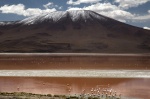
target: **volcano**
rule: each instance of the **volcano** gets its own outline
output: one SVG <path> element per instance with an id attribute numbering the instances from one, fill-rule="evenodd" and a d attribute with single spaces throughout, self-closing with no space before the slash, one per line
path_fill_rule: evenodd
<path id="1" fill-rule="evenodd" d="M 15 53 L 19 52 L 24 53 L 39 53 L 43 52 L 50 53 L 149 53 L 150 51 L 150 31 L 146 30 L 126 24 L 104 16 L 92 11 L 86 10 L 74 10 L 70 11 L 59 11 L 38 15 L 40 16 L 34 16 L 27 18 L 23 20 L 11 22 L 0 22 L 0 52 L 2 53 L 6 52 Z"/>

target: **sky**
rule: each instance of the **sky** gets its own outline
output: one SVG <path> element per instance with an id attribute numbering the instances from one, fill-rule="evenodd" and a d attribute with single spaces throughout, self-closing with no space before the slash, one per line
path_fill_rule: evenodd
<path id="1" fill-rule="evenodd" d="M 103 15 L 114 19 L 125 23 L 139 27 L 146 29 L 150 29 L 150 0 L 0 0 L 0 21 L 13 21 L 22 20 L 22 19 L 36 15 L 39 15 L 45 13 L 49 13 L 54 11 L 58 11 L 77 10 L 91 10 Z"/>

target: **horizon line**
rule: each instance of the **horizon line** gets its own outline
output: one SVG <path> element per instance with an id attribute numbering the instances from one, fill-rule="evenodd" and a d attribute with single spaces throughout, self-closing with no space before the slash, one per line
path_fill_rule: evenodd
<path id="1" fill-rule="evenodd" d="M 150 56 L 150 53 L 0 53 L 0 57 L 1 56 L 5 55 L 3 56 L 7 55 L 6 56 L 8 55 L 13 56 L 11 55 L 24 56 L 22 55 L 27 56 Z"/>

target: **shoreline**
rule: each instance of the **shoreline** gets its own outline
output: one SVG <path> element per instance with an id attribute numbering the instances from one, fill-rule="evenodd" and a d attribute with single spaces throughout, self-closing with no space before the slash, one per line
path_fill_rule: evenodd
<path id="1" fill-rule="evenodd" d="M 2 77 L 6 77 L 4 76 L 8 77 L 12 76 L 13 77 L 63 77 L 61 78 L 66 77 L 66 78 L 70 77 L 75 78 L 73 77 L 84 78 L 82 77 L 87 78 L 150 78 L 150 70 L 141 70 L 143 71 L 139 70 L 0 70 L 0 76 Z"/>
<path id="2" fill-rule="evenodd" d="M 0 53 L 0 56 L 14 56 L 12 55 L 21 56 L 150 56 L 150 53 Z"/>
<path id="3" fill-rule="evenodd" d="M 73 95 L 67 94 L 62 95 L 54 94 L 55 95 L 49 94 L 37 94 L 33 93 L 21 92 L 10 92 L 12 93 L 4 92 L 0 92 L 0 98 L 7 99 L 7 98 L 12 99 L 14 99 L 14 97 L 18 99 L 31 99 L 29 98 L 36 99 L 38 98 L 43 99 L 107 99 L 105 98 L 110 99 L 114 98 L 117 99 L 125 99 L 121 97 L 121 95 L 110 94 L 109 92 L 109 95 L 105 93 L 105 94 L 102 95 L 98 94 L 93 94 L 95 95 L 91 94 L 83 94 L 85 93 L 81 94 L 77 94 Z"/>
<path id="4" fill-rule="evenodd" d="M 84 89 L 86 94 L 91 93 L 91 89 L 100 87 L 99 88 L 103 89 L 104 88 L 113 89 L 113 92 L 117 91 L 117 95 L 122 94 L 122 96 L 129 97 L 134 97 L 134 99 L 139 98 L 145 99 L 150 98 L 149 93 L 148 95 L 150 88 L 149 89 L 150 83 L 150 79 L 140 78 L 98 78 L 75 78 L 69 77 L 71 78 L 50 77 L 0 77 L 0 91 L 3 92 L 23 92 L 39 94 L 43 94 L 62 95 L 66 95 L 71 94 L 69 95 L 81 94 L 83 91 Z M 69 92 L 68 93 L 68 88 L 70 89 L 71 87 L 71 91 Z M 123 98 L 126 99 L 130 99 L 128 98 Z M 137 93 L 132 93 L 135 92 Z M 138 86 L 138 90 L 137 88 Z M 140 86 L 142 87 L 139 87 Z"/>

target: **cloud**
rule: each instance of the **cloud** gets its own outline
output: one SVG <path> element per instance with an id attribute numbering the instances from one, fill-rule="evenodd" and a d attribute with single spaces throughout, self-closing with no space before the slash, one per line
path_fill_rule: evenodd
<path id="1" fill-rule="evenodd" d="M 64 6 L 61 6 L 57 9 L 61 10 L 63 7 Z"/>
<path id="2" fill-rule="evenodd" d="M 42 6 L 45 7 L 47 9 L 52 7 L 54 5 L 53 2 L 50 2 Z"/>
<path id="3" fill-rule="evenodd" d="M 109 11 L 118 10 L 119 8 L 115 5 L 110 4 L 112 3 L 98 3 L 94 4 L 90 6 L 85 7 L 83 8 L 87 10 L 91 10 L 100 11 L 98 12 L 103 11 Z"/>
<path id="4" fill-rule="evenodd" d="M 25 12 L 24 16 L 30 16 L 39 15 L 43 13 L 47 13 L 52 12 L 57 10 L 55 8 L 42 10 L 38 8 L 29 8 L 25 10 Z"/>
<path id="5" fill-rule="evenodd" d="M 83 8 L 73 7 L 68 7 L 68 10 L 83 10 Z"/>
<path id="6" fill-rule="evenodd" d="M 126 22 L 128 20 L 133 18 L 135 16 L 129 12 L 125 11 L 121 9 L 115 5 L 113 5 L 110 3 L 95 3 L 97 4 L 93 4 L 89 6 L 81 8 L 73 7 L 69 7 L 68 10 L 82 10 L 80 9 L 87 10 L 91 10 L 96 12 L 105 16 L 110 17 L 117 20 L 122 22 Z"/>
<path id="7" fill-rule="evenodd" d="M 47 9 L 49 8 L 42 10 L 38 8 L 31 8 L 25 9 L 25 6 L 22 4 L 18 4 L 16 5 L 5 5 L 0 7 L 0 12 L 3 13 L 11 14 L 9 13 L 14 14 L 25 16 L 28 16 L 39 15 L 43 13 L 46 13 L 56 11 L 56 9 L 55 8 Z"/>
<path id="8" fill-rule="evenodd" d="M 136 21 L 139 21 L 137 20 L 142 21 L 150 20 L 150 14 L 146 14 L 148 15 L 143 15 L 137 16 L 133 19 Z"/>
<path id="9" fill-rule="evenodd" d="M 115 0 L 115 2 L 119 4 L 119 7 L 124 9 L 128 9 L 132 7 L 138 7 L 138 6 L 146 3 L 150 1 L 150 0 Z"/>
<path id="10" fill-rule="evenodd" d="M 1 7 L 0 8 L 1 13 L 14 13 L 20 15 L 24 15 L 25 11 L 24 12 L 25 6 L 22 4 L 19 4 L 15 5 L 5 5 Z"/>
<path id="11" fill-rule="evenodd" d="M 143 27 L 143 29 L 145 29 L 150 30 L 150 27 Z"/>
<path id="12" fill-rule="evenodd" d="M 76 0 L 78 1 L 69 0 L 67 3 L 67 4 L 72 5 L 80 5 L 82 3 L 96 3 L 102 0 Z"/>
<path id="13" fill-rule="evenodd" d="M 134 15 L 129 12 L 121 10 L 116 10 L 112 11 L 104 14 L 106 15 L 109 13 L 111 15 L 108 15 L 110 17 L 122 22 L 126 22 L 128 20 L 132 20 L 134 16 Z"/>
<path id="14" fill-rule="evenodd" d="M 48 2 L 48 3 L 42 6 L 46 9 L 50 9 L 55 8 L 62 9 L 64 7 L 56 5 L 52 2 Z"/>
<path id="15" fill-rule="evenodd" d="M 140 21 L 145 21 L 150 20 L 150 10 L 146 11 L 149 12 L 145 15 L 139 15 L 135 17 L 134 18 L 135 21 L 139 20 Z"/>

